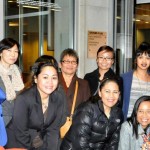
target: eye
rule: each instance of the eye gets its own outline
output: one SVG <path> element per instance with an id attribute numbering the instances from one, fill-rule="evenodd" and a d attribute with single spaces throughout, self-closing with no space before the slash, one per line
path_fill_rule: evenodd
<path id="1" fill-rule="evenodd" d="M 48 79 L 48 77 L 46 76 L 42 77 L 45 79 Z"/>
<path id="2" fill-rule="evenodd" d="M 150 116 L 150 110 L 146 112 L 149 114 Z"/>
<path id="3" fill-rule="evenodd" d="M 137 58 L 141 59 L 144 57 L 140 56 Z"/>
<path id="4" fill-rule="evenodd" d="M 110 91 L 109 90 L 105 90 L 106 93 L 110 93 Z"/>
<path id="5" fill-rule="evenodd" d="M 119 91 L 115 91 L 112 93 L 117 94 L 119 93 Z"/>
<path id="6" fill-rule="evenodd" d="M 141 114 L 145 113 L 141 110 L 138 110 L 139 115 L 140 114 Z"/>
<path id="7" fill-rule="evenodd" d="M 54 80 L 58 80 L 58 77 L 57 76 L 53 76 L 52 79 Z"/>
<path id="8" fill-rule="evenodd" d="M 106 58 L 106 60 L 110 61 L 112 59 L 110 58 Z"/>

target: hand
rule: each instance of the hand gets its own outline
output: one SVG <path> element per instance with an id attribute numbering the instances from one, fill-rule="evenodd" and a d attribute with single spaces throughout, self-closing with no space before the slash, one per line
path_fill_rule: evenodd
<path id="1" fill-rule="evenodd" d="M 145 142 L 142 147 L 142 150 L 150 150 L 150 142 Z"/>

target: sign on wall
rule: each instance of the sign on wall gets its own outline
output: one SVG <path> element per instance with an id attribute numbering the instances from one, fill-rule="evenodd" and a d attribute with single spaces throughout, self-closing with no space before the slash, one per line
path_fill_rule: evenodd
<path id="1" fill-rule="evenodd" d="M 97 51 L 99 48 L 100 47 L 104 45 L 106 45 L 107 41 L 107 34 L 106 32 L 92 31 L 88 31 L 88 58 L 96 58 Z"/>

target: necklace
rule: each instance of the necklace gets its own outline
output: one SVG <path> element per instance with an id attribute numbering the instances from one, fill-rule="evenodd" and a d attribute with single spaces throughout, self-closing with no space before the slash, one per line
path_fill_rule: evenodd
<path id="1" fill-rule="evenodd" d="M 138 72 L 134 72 L 136 73 L 137 80 L 138 78 L 138 83 L 140 87 L 141 94 L 144 95 L 146 92 L 147 94 L 148 82 L 148 77 L 147 77 L 146 81 L 147 79 L 146 84 L 147 85 L 142 87 L 142 85 L 137 73 Z M 146 88 L 143 88 L 144 87 Z"/>
<path id="2" fill-rule="evenodd" d="M 47 110 L 48 106 L 48 105 L 49 100 L 48 102 L 49 98 L 43 101 L 42 102 L 42 107 L 43 113 Z"/>

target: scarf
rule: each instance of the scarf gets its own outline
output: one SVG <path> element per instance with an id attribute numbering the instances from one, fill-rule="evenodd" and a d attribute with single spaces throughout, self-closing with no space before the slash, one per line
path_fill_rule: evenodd
<path id="1" fill-rule="evenodd" d="M 9 69 L 6 69 L 0 62 L 0 76 L 4 84 L 6 91 L 6 100 L 10 101 L 15 99 L 16 97 L 16 93 L 17 91 L 21 91 L 24 87 L 23 81 L 18 67 L 15 64 L 11 65 Z"/>

